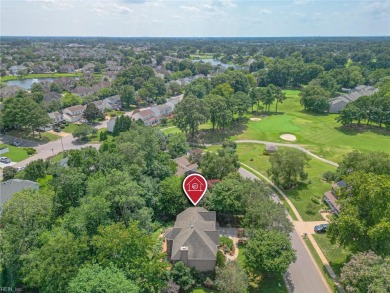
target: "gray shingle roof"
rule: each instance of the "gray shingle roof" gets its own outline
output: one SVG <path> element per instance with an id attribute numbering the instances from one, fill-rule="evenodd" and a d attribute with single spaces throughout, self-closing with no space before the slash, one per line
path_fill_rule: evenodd
<path id="1" fill-rule="evenodd" d="M 1 183 L 0 188 L 0 207 L 5 202 L 11 198 L 15 193 L 27 188 L 38 189 L 39 189 L 39 187 L 38 183 L 28 180 L 15 179 L 11 179 Z"/>
<path id="2" fill-rule="evenodd" d="M 187 209 L 178 215 L 173 229 L 167 232 L 166 237 L 169 240 L 173 240 L 171 259 L 174 260 L 180 260 L 181 253 L 180 248 L 183 247 L 188 247 L 188 260 L 216 260 L 217 248 L 219 244 L 219 235 L 216 223 L 216 213 L 208 211 L 206 209 L 199 207 L 192 207 Z"/>

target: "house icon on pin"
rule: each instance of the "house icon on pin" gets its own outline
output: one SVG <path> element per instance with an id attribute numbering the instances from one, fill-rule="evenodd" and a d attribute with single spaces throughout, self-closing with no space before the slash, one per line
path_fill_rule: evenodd
<path id="1" fill-rule="evenodd" d="M 186 184 L 186 190 L 189 191 L 202 191 L 206 188 L 205 187 L 204 183 L 199 180 L 199 179 L 195 177 Z"/>

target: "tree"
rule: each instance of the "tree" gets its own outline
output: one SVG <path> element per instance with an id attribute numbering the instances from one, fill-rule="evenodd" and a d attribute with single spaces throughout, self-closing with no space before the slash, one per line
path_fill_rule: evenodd
<path id="1" fill-rule="evenodd" d="M 248 277 L 244 270 L 240 267 L 238 263 L 233 261 L 231 261 L 226 264 L 226 266 L 222 268 L 216 267 L 216 275 L 215 284 L 218 290 L 222 292 L 231 293 L 238 293 L 245 292 L 249 285 Z"/>
<path id="2" fill-rule="evenodd" d="M 167 144 L 168 152 L 173 159 L 185 154 L 186 154 L 189 149 L 189 146 L 185 135 L 181 133 L 176 133 L 168 135 L 168 142 Z"/>
<path id="3" fill-rule="evenodd" d="M 329 227 L 329 235 L 333 241 L 337 241 L 341 244 L 348 247 L 353 251 L 366 251 L 371 250 L 380 255 L 390 255 L 390 228 L 389 205 L 387 204 L 390 200 L 390 175 L 377 175 L 372 173 L 354 172 L 344 178 L 348 188 L 342 188 L 338 194 L 341 211 L 338 217 L 331 220 Z"/>
<path id="4" fill-rule="evenodd" d="M 212 89 L 211 94 L 218 95 L 223 97 L 226 98 L 234 94 L 234 89 L 227 83 L 223 83 L 218 85 Z"/>
<path id="5" fill-rule="evenodd" d="M 170 279 L 167 284 L 167 286 L 163 291 L 163 293 L 179 293 L 180 287 L 181 286 L 179 286 Z"/>
<path id="6" fill-rule="evenodd" d="M 72 133 L 72 135 L 76 138 L 81 139 L 79 140 L 84 141 L 88 140 L 88 135 L 97 133 L 97 129 L 93 127 L 86 124 L 80 124 Z"/>
<path id="7" fill-rule="evenodd" d="M 221 179 L 225 177 L 230 173 L 237 171 L 239 167 L 238 159 L 237 155 L 223 149 L 219 149 L 217 153 L 207 152 L 204 157 L 202 161 L 200 166 L 202 170 L 202 174 L 209 179 Z"/>
<path id="8" fill-rule="evenodd" d="M 28 164 L 27 165 L 23 171 L 22 175 L 22 179 L 34 181 L 38 180 L 37 179 L 46 177 L 46 173 L 48 166 L 48 162 L 41 160 L 43 159 L 40 159 L 33 161 Z"/>
<path id="9" fill-rule="evenodd" d="M 119 115 L 115 121 L 115 122 L 113 130 L 113 136 L 117 136 L 122 132 L 128 131 L 130 129 L 132 121 L 131 122 L 131 118 L 125 115 L 121 115 L 120 117 Z"/>
<path id="10" fill-rule="evenodd" d="M 215 127 L 218 123 L 224 114 L 225 115 L 226 115 L 226 111 L 227 109 L 225 99 L 221 96 L 213 94 L 210 94 L 205 97 L 205 101 L 208 108 L 210 112 L 210 118 L 212 125 L 214 131 Z"/>
<path id="11" fill-rule="evenodd" d="M 188 291 L 189 289 L 195 285 L 195 280 L 194 275 L 191 269 L 185 265 L 182 261 L 176 262 L 169 274 L 173 281 L 178 285 L 179 285 L 181 290 Z"/>
<path id="12" fill-rule="evenodd" d="M 39 235 L 43 232 L 50 228 L 53 217 L 53 213 L 52 192 L 47 192 L 43 193 L 36 190 L 26 189 L 22 191 L 14 194 L 7 202 L 3 204 L 0 219 L 1 232 L 0 251 L 1 255 L 0 264 L 0 280 L 4 281 L 3 285 L 14 286 L 20 284 L 22 277 L 20 270 L 22 264 L 20 257 L 39 245 Z M 3 278 L 1 276 L 2 272 Z"/>
<path id="13" fill-rule="evenodd" d="M 79 205 L 81 198 L 85 195 L 86 183 L 86 176 L 80 169 L 72 167 L 60 167 L 55 170 L 51 184 L 55 192 L 54 201 L 56 213 L 58 215 L 63 215 L 68 211 L 70 207 L 74 207 Z"/>
<path id="14" fill-rule="evenodd" d="M 283 103 L 283 102 L 286 98 L 285 92 L 284 94 L 279 87 L 275 87 L 277 88 L 274 91 L 274 95 L 276 102 L 275 112 L 277 112 L 278 104 L 279 103 Z"/>
<path id="15" fill-rule="evenodd" d="M 370 251 L 353 255 L 350 261 L 343 266 L 341 273 L 341 277 L 340 279 L 347 292 L 373 292 L 384 293 L 390 291 L 390 285 L 387 278 L 389 273 L 390 259 L 389 257 L 383 258 Z"/>
<path id="16" fill-rule="evenodd" d="M 271 168 L 267 172 L 276 183 L 281 185 L 284 189 L 288 189 L 293 187 L 298 184 L 298 177 L 300 180 L 304 180 L 307 178 L 307 174 L 304 169 L 308 162 L 309 158 L 305 153 L 297 149 L 293 148 L 286 148 L 280 149 L 270 157 Z"/>
<path id="17" fill-rule="evenodd" d="M 17 172 L 15 168 L 11 166 L 6 166 L 3 170 L 3 180 L 6 181 L 10 179 L 13 179 Z"/>
<path id="18" fill-rule="evenodd" d="M 76 276 L 70 280 L 67 292 L 72 293 L 76 293 L 80 292 L 91 293 L 97 292 L 106 293 L 114 292 L 123 293 L 138 293 L 139 289 L 133 282 L 127 279 L 124 272 L 118 269 L 114 266 L 110 266 L 105 268 L 102 267 L 97 264 L 91 264 L 80 268 Z"/>
<path id="19" fill-rule="evenodd" d="M 310 84 L 304 88 L 301 92 L 300 94 L 301 98 L 300 99 L 300 103 L 304 108 L 306 110 L 315 112 L 319 113 L 323 113 L 329 110 L 329 101 L 330 93 L 318 85 L 312 84 Z"/>
<path id="20" fill-rule="evenodd" d="M 210 81 L 206 78 L 198 78 L 191 82 L 185 86 L 185 97 L 189 96 L 193 96 L 200 99 L 204 98 L 205 96 L 209 94 L 211 90 L 211 86 Z"/>
<path id="21" fill-rule="evenodd" d="M 137 104 L 136 98 L 135 91 L 134 87 L 130 85 L 125 85 L 121 86 L 119 91 L 122 107 L 128 108 L 130 105 L 131 104 Z"/>
<path id="22" fill-rule="evenodd" d="M 94 103 L 90 103 L 88 104 L 87 104 L 86 108 L 83 114 L 84 118 L 88 121 L 93 121 L 99 118 L 102 119 L 104 118 L 104 114 L 100 111 Z"/>
<path id="23" fill-rule="evenodd" d="M 273 231 L 266 232 L 262 230 L 257 230 L 250 238 L 247 243 L 245 252 L 246 262 L 248 269 L 255 273 L 276 273 L 283 274 L 288 268 L 290 264 L 296 260 L 296 252 L 292 248 L 289 236 L 284 233 Z"/>
<path id="24" fill-rule="evenodd" d="M 175 111 L 175 116 L 173 122 L 178 128 L 186 133 L 191 133 L 192 138 L 198 130 L 200 124 L 205 123 L 208 119 L 209 115 L 209 111 L 205 104 L 203 100 L 198 99 L 193 96 L 187 96 L 176 106 Z"/>
<path id="25" fill-rule="evenodd" d="M 125 272 L 128 278 L 134 280 L 139 287 L 145 292 L 160 292 L 166 285 L 166 270 L 169 264 L 162 260 L 163 254 L 154 252 L 153 247 L 155 246 L 155 242 L 150 235 L 139 229 L 137 222 L 130 222 L 127 228 L 123 223 L 119 222 L 108 226 L 98 228 L 98 234 L 93 237 L 92 241 L 92 245 L 96 252 L 96 260 L 102 266 L 108 266 L 112 264 Z"/>
<path id="26" fill-rule="evenodd" d="M 158 78 L 152 77 L 154 78 L 150 78 L 143 86 L 148 92 L 149 93 L 149 97 L 154 98 L 164 96 L 166 93 L 166 89 L 164 81 L 160 78 Z"/>
<path id="27" fill-rule="evenodd" d="M 82 102 L 82 101 L 81 97 L 78 96 L 70 93 L 66 93 L 61 99 L 62 106 L 64 107 L 68 107 L 76 105 L 80 105 Z"/>
<path id="28" fill-rule="evenodd" d="M 234 106 L 240 118 L 248 111 L 248 109 L 251 105 L 251 101 L 249 97 L 246 93 L 242 92 L 239 91 L 234 94 Z"/>
<path id="29" fill-rule="evenodd" d="M 172 176 L 164 179 L 159 185 L 159 192 L 157 198 L 157 208 L 160 214 L 171 219 L 175 219 L 176 215 L 183 211 L 185 208 L 190 206 L 187 198 L 184 194 L 182 188 L 182 178 L 177 176 Z"/>
<path id="30" fill-rule="evenodd" d="M 40 240 L 41 246 L 31 249 L 27 254 L 22 256 L 23 265 L 21 271 L 21 275 L 24 283 L 30 288 L 38 288 L 44 292 L 65 292 L 69 281 L 77 274 L 79 267 L 89 258 L 89 248 L 87 242 L 87 237 L 80 237 L 76 238 L 72 233 L 56 228 L 49 232 L 45 232 L 41 234 Z"/>

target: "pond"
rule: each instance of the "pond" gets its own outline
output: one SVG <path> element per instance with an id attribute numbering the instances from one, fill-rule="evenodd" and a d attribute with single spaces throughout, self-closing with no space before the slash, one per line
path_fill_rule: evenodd
<path id="1" fill-rule="evenodd" d="M 196 59 L 192 61 L 194 62 L 198 62 L 202 61 L 206 63 L 211 63 L 212 66 L 217 66 L 219 65 L 225 68 L 231 67 L 235 67 L 234 65 L 223 63 L 221 61 L 214 59 Z"/>
<path id="2" fill-rule="evenodd" d="M 10 86 L 15 85 L 20 87 L 26 90 L 29 90 L 34 82 L 35 83 L 42 81 L 49 81 L 51 82 L 55 80 L 57 78 L 29 78 L 31 79 L 27 79 L 11 80 L 6 82 L 7 85 Z"/>

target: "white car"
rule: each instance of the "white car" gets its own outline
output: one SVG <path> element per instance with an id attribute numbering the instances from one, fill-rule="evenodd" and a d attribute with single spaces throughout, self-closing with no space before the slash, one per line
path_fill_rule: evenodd
<path id="1" fill-rule="evenodd" d="M 21 166 L 23 167 L 18 167 L 16 168 L 16 172 L 19 172 L 25 169 L 25 166 Z"/>

